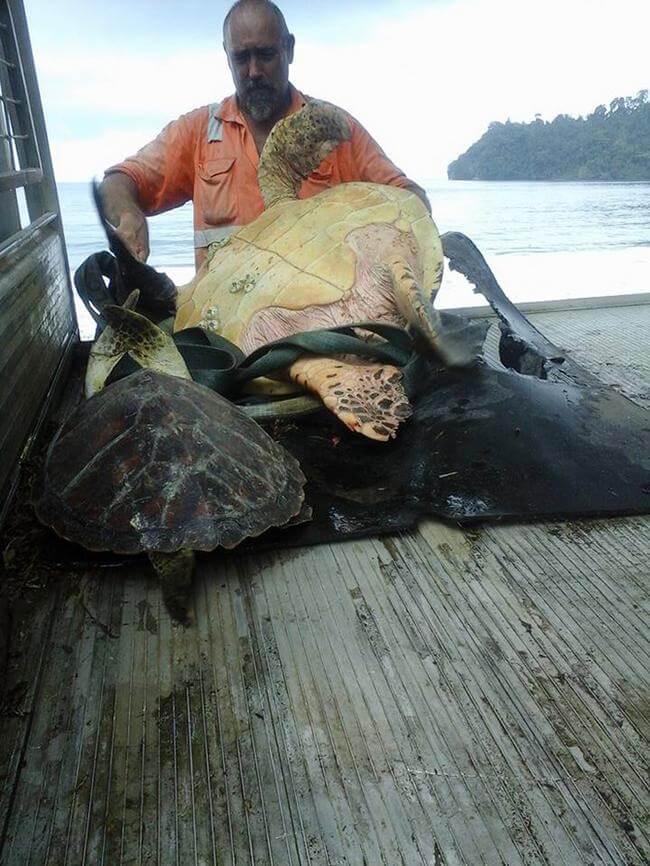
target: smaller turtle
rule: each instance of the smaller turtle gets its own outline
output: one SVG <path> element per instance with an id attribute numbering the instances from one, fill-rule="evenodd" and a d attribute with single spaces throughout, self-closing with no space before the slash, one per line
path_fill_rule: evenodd
<path id="1" fill-rule="evenodd" d="M 305 479 L 297 461 L 231 402 L 191 380 L 172 339 L 151 322 L 128 308 L 135 302 L 131 297 L 125 306 L 104 308 L 109 325 L 93 348 L 93 363 L 89 365 L 87 392 L 90 396 L 63 425 L 49 447 L 35 509 L 38 518 L 62 537 L 91 550 L 128 554 L 147 553 L 162 584 L 164 598 L 173 617 L 188 622 L 188 602 L 194 563 L 194 550 L 211 551 L 218 547 L 233 548 L 247 538 L 290 522 L 303 508 Z M 106 377 L 126 352 L 145 368 L 104 387 Z"/>

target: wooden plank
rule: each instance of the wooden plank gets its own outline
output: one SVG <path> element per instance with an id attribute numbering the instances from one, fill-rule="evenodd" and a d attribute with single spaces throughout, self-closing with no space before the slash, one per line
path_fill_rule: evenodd
<path id="1" fill-rule="evenodd" d="M 38 391 L 23 391 L 12 404 L 11 400 L 2 406 L 3 416 L 6 421 L 0 428 L 0 444 L 2 459 L 0 466 L 0 490 L 4 489 L 27 455 L 24 448 L 29 444 L 36 422 L 42 408 L 41 402 L 43 394 L 39 396 L 41 387 L 47 390 L 54 378 L 58 367 L 68 347 L 72 345 L 71 340 L 64 340 L 60 345 L 48 344 L 48 351 L 42 353 L 37 366 L 33 368 L 34 383 L 39 386 Z"/>
<path id="2" fill-rule="evenodd" d="M 58 218 L 56 212 L 46 212 L 32 223 L 13 236 L 0 242 L 0 269 L 8 270 L 13 267 L 25 253 L 28 246 L 37 243 L 41 232 L 49 225 L 56 222 Z"/>
<path id="3" fill-rule="evenodd" d="M 69 580 L 54 616 L 30 731 L 15 780 L 0 858 L 4 864 L 178 863 L 389 866 L 589 866 L 640 866 L 649 859 L 647 759 L 649 642 L 647 628 L 650 539 L 648 519 L 636 518 L 461 530 L 428 520 L 413 534 L 247 556 L 219 554 L 201 557 L 194 588 L 195 625 L 185 630 L 171 623 L 156 583 L 144 567 Z M 553 339 L 584 333 L 585 358 L 594 367 L 601 362 L 592 312 L 582 311 L 583 326 L 558 313 Z M 607 353 L 623 352 L 631 309 L 621 308 L 602 323 L 611 339 Z"/>
<path id="4" fill-rule="evenodd" d="M 67 299 L 67 276 L 65 272 L 61 241 L 52 223 L 45 222 L 22 233 L 0 252 L 0 316 L 3 323 L 0 336 L 0 487 L 3 491 L 15 475 L 16 463 L 42 409 L 42 401 L 52 382 L 65 349 L 77 330 Z"/>
<path id="5" fill-rule="evenodd" d="M 647 848 L 642 819 L 646 797 L 631 726 L 607 719 L 607 693 L 621 699 L 617 685 L 603 693 L 581 672 L 580 663 L 601 664 L 613 646 L 601 631 L 601 646 L 583 646 L 575 617 L 588 609 L 606 611 L 590 592 L 565 598 L 537 579 L 537 563 L 522 571 L 537 544 L 577 582 L 566 547 L 577 542 L 535 529 L 514 556 L 506 539 L 522 538 L 520 527 L 465 533 L 430 522 L 415 536 L 281 553 L 206 561 L 197 580 L 197 627 L 186 631 L 171 626 L 157 589 L 144 575 L 89 583 L 83 598 L 94 619 L 83 619 L 71 596 L 61 612 L 42 691 L 48 702 L 36 716 L 33 745 L 26 752 L 30 780 L 17 792 L 6 845 L 7 862 L 99 862 L 104 851 L 116 865 L 137 861 L 145 850 L 157 862 L 281 863 L 429 863 L 435 850 L 439 864 L 640 864 Z M 614 543 L 611 556 L 604 545 L 598 562 L 611 566 L 623 542 L 619 532 L 643 525 L 634 519 L 593 527 Z M 635 560 L 610 574 L 618 593 L 628 588 Z M 636 549 L 643 562 L 648 555 L 647 541 L 637 534 Z M 36 745 L 44 740 L 58 744 L 47 753 Z"/>
<path id="6" fill-rule="evenodd" d="M 25 169 L 16 171 L 0 172 L 0 192 L 11 190 L 42 182 L 44 175 L 40 169 Z"/>
<path id="7" fill-rule="evenodd" d="M 10 401 L 3 405 L 3 422 L 0 428 L 0 443 L 3 450 L 0 465 L 0 490 L 4 487 L 16 468 L 16 462 L 22 462 L 24 457 L 23 450 L 28 442 L 41 409 L 41 401 L 55 375 L 58 366 L 69 342 L 63 338 L 59 345 L 49 343 L 47 351 L 43 352 L 33 370 L 34 380 L 29 390 L 17 395 L 14 404 Z"/>
<path id="8" fill-rule="evenodd" d="M 0 751 L 0 829 L 0 851 L 14 803 L 15 782 L 18 778 L 30 730 L 31 711 L 35 701 L 43 665 L 49 651 L 48 639 L 52 623 L 52 614 L 57 602 L 56 593 L 50 593 L 34 586 L 25 586 L 22 591 L 22 598 L 17 601 L 13 598 L 11 613 L 11 652 L 2 689 L 2 696 L 10 702 L 3 707 L 2 730 L 3 745 Z M 24 667 L 24 658 L 30 658 L 30 666 Z"/>
<path id="9" fill-rule="evenodd" d="M 601 381 L 614 387 L 637 404 L 650 408 L 650 303 L 641 306 L 611 307 L 600 310 L 586 310 L 579 312 L 551 312 L 531 316 L 532 322 L 553 340 L 558 340 L 578 363 L 590 366 Z"/>
<path id="10" fill-rule="evenodd" d="M 66 304 L 66 292 L 65 281 L 56 265 L 56 259 L 33 260 L 27 267 L 17 289 L 2 294 L 2 280 L 0 276 L 0 316 L 4 325 L 0 328 L 0 337 L 2 348 L 0 355 L 0 367 L 4 378 L 0 379 L 0 403 L 13 390 L 14 380 L 24 375 L 23 371 L 37 356 L 39 345 L 47 344 L 49 336 L 58 341 L 62 333 L 75 330 L 74 319 Z M 54 256 L 59 239 L 54 236 Z"/>
<path id="11" fill-rule="evenodd" d="M 611 296 L 598 296 L 594 297 L 546 301 L 526 302 L 517 304 L 518 309 L 524 313 L 535 314 L 549 312 L 608 309 L 626 306 L 647 307 L 650 303 L 650 293 L 645 293 L 641 293 Z M 486 303 L 476 307 L 447 308 L 448 312 L 473 318 L 497 318 L 491 307 Z"/>
<path id="12" fill-rule="evenodd" d="M 32 456 L 32 451 L 42 429 L 50 418 L 52 409 L 58 405 L 65 387 L 77 344 L 76 339 L 71 335 L 67 345 L 63 350 L 61 359 L 49 389 L 42 402 L 37 419 L 26 441 L 13 443 L 8 442 L 6 448 L 20 448 L 19 456 L 5 480 L 3 488 L 0 488 L 0 528 L 1 530 L 9 513 L 13 506 L 24 462 Z"/>

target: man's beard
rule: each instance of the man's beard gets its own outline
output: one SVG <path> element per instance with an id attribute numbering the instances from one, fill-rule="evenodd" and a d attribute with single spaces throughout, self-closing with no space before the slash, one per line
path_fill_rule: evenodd
<path id="1" fill-rule="evenodd" d="M 273 86 L 259 81 L 249 81 L 246 85 L 244 93 L 242 97 L 242 106 L 251 117 L 257 122 L 263 122 L 269 120 L 280 108 L 281 100 Z"/>

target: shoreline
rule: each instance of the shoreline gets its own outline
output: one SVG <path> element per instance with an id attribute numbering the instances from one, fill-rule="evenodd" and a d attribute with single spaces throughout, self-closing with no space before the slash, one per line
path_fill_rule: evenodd
<path id="1" fill-rule="evenodd" d="M 515 304 L 554 303 L 573 300 L 642 295 L 650 293 L 650 242 L 648 245 L 598 250 L 579 250 L 558 252 L 506 253 L 486 255 L 486 259 L 506 294 Z M 444 310 L 472 308 L 480 316 L 489 306 L 481 294 L 474 293 L 472 286 L 459 274 L 446 267 L 441 288 L 436 299 L 436 307 Z M 152 257 L 149 262 L 159 270 L 164 271 L 178 286 L 188 282 L 195 275 L 192 265 L 177 265 L 165 266 Z M 94 334 L 94 322 L 75 294 L 75 300 L 82 339 L 91 339 Z"/>
<path id="2" fill-rule="evenodd" d="M 484 178 L 448 178 L 436 180 L 430 178 L 430 182 L 438 183 L 444 181 L 451 183 L 483 183 L 490 184 L 494 183 L 503 184 L 530 184 L 534 183 L 545 184 L 555 184 L 608 185 L 612 184 L 625 185 L 650 185 L 650 179 L 629 180 L 585 179 L 558 178 L 534 179 L 536 178 L 525 179 L 521 178 L 517 179 L 512 178 L 508 179 Z"/>

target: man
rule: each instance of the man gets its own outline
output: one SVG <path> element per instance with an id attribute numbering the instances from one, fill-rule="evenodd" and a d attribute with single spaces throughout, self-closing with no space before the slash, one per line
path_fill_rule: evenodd
<path id="1" fill-rule="evenodd" d="M 223 29 L 224 47 L 237 93 L 221 102 L 194 110 L 168 125 L 157 138 L 134 156 L 107 170 L 101 189 L 107 215 L 136 257 L 145 261 L 150 253 L 146 217 L 174 208 L 192 199 L 194 206 L 196 263 L 199 267 L 208 245 L 228 235 L 234 228 L 251 222 L 264 210 L 257 180 L 258 159 L 269 133 L 278 120 L 300 109 L 307 99 L 290 84 L 288 72 L 293 59 L 295 42 L 278 7 L 268 0 L 237 0 L 226 16 Z M 361 125 L 350 117 L 351 140 L 340 145 L 301 186 L 301 199 L 343 182 L 364 181 L 393 185 L 413 190 L 430 207 L 424 191 L 396 168 Z"/>

